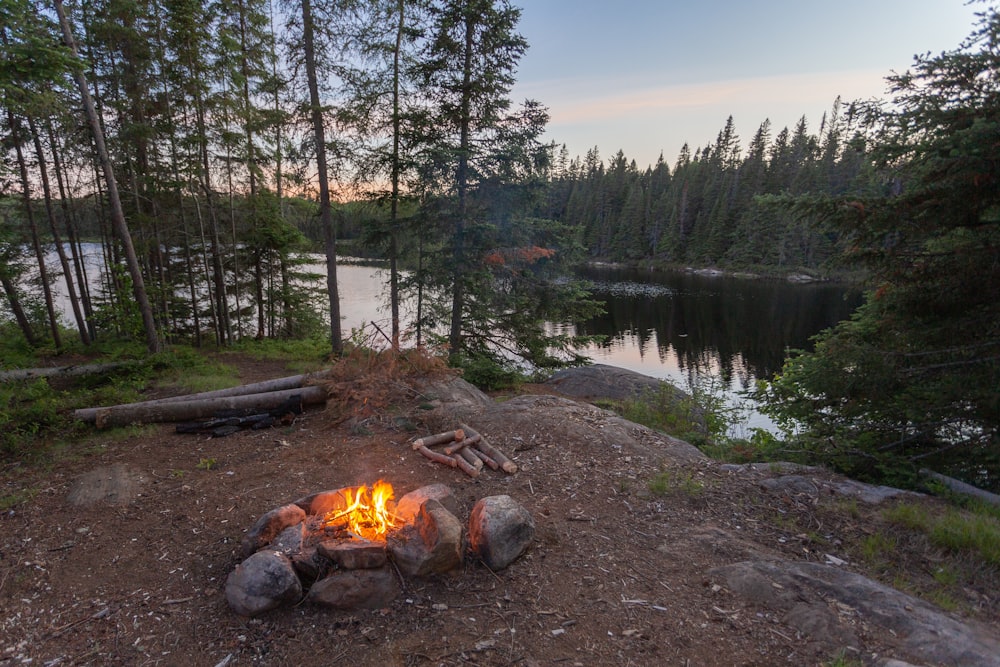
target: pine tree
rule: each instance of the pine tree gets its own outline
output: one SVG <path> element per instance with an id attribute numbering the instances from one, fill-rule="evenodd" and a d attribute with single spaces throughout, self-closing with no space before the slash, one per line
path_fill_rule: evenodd
<path id="1" fill-rule="evenodd" d="M 773 414 L 802 426 L 801 439 L 813 448 L 819 458 L 856 475 L 885 478 L 931 464 L 945 472 L 997 490 L 1000 477 L 1000 408 L 996 390 L 1000 382 L 1000 261 L 1000 94 L 1000 12 L 991 8 L 983 13 L 973 34 L 959 49 L 916 59 L 912 70 L 889 77 L 893 96 L 890 103 L 869 105 L 864 114 L 872 129 L 871 165 L 883 179 L 881 192 L 866 190 L 839 197 L 812 196 L 787 203 L 802 217 L 820 219 L 844 235 L 848 255 L 872 272 L 871 290 L 855 317 L 820 337 L 815 352 L 789 359 L 781 376 L 763 393 Z"/>

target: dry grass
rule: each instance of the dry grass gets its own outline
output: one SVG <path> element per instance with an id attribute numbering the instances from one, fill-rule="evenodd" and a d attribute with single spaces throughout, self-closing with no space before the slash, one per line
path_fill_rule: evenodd
<path id="1" fill-rule="evenodd" d="M 458 374 L 456 370 L 448 367 L 444 356 L 424 347 L 401 350 L 384 349 L 378 350 L 368 346 L 353 346 L 329 370 L 323 382 L 330 396 L 327 405 L 339 414 L 338 423 L 350 419 L 365 420 L 392 406 L 412 400 L 416 393 L 409 383 L 413 379 L 441 378 Z"/>

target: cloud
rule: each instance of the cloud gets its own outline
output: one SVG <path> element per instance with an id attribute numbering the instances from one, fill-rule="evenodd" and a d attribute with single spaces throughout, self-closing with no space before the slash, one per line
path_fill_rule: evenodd
<path id="1" fill-rule="evenodd" d="M 550 108 L 550 125 L 581 124 L 658 116 L 673 112 L 730 108 L 729 114 L 741 108 L 791 108 L 800 114 L 819 105 L 826 107 L 839 95 L 846 101 L 879 96 L 885 91 L 884 72 L 871 70 L 748 78 L 723 81 L 653 87 L 623 87 L 623 82 L 574 80 L 542 83 L 521 87 L 518 91 L 529 97 L 534 96 Z"/>

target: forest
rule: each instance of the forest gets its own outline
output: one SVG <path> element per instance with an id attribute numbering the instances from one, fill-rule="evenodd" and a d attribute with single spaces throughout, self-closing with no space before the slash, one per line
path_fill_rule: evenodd
<path id="1" fill-rule="evenodd" d="M 319 321 L 300 265 L 305 249 L 329 254 L 333 295 L 337 246 L 403 263 L 407 268 L 450 267 L 434 279 L 426 269 L 410 280 L 444 302 L 421 313 L 426 322 L 451 322 L 457 284 L 475 292 L 474 276 L 457 264 L 492 257 L 494 267 L 520 261 L 553 270 L 587 258 L 817 269 L 832 254 L 832 237 L 756 205 L 755 195 L 843 189 L 858 177 L 865 141 L 838 100 L 813 136 L 805 119 L 773 136 L 765 120 L 743 154 L 731 117 L 715 142 L 641 171 L 619 151 L 605 165 L 596 148 L 571 160 L 564 146 L 539 143 L 546 110 L 535 101 L 514 110 L 507 96 L 524 43 L 514 30 L 518 11 L 502 2 L 492 14 L 475 3 L 356 2 L 294 5 L 274 2 L 87 2 L 59 8 L 29 2 L 4 0 L 4 111 L 3 250 L 6 313 L 16 315 L 26 338 L 46 334 L 61 342 L 48 293 L 52 279 L 66 276 L 78 335 L 86 342 L 107 325 L 118 331 L 136 326 L 136 282 L 144 286 L 155 336 L 147 333 L 152 348 L 161 340 L 226 343 L 247 336 L 298 336 Z M 138 270 L 135 276 L 113 222 L 112 199 L 80 97 L 81 80 L 93 101 Z M 100 294 L 90 294 L 80 243 L 100 240 L 107 262 Z M 469 48 L 477 59 L 463 72 L 461 34 L 474 38 Z M 58 264 L 45 266 L 44 248 L 58 250 Z M 464 76 L 482 85 L 463 97 Z M 475 238 L 458 228 L 476 217 Z M 448 339 L 473 341 L 477 332 L 468 330 Z M 38 282 L 24 290 L 24 276 L 38 274 Z"/>
<path id="2" fill-rule="evenodd" d="M 793 128 L 773 128 L 767 119 L 745 140 L 729 117 L 715 139 L 642 169 L 620 151 L 603 160 L 598 146 L 579 157 L 542 138 L 548 117 L 543 101 L 509 99 L 519 60 L 529 46 L 516 29 L 521 11 L 507 0 L 84 0 L 0 0 L 0 105 L 3 121 L 0 172 L 0 319 L 25 345 L 64 348 L 68 336 L 85 346 L 103 337 L 141 339 L 152 353 L 172 343 L 225 346 L 245 338 L 325 336 L 334 355 L 343 350 L 336 268 L 343 255 L 377 256 L 389 266 L 390 344 L 439 344 L 455 366 L 519 359 L 537 369 L 582 362 L 574 335 L 551 330 L 547 322 L 572 322 L 595 311 L 584 284 L 566 277 L 581 263 L 595 259 L 675 266 L 719 266 L 775 273 L 849 271 L 867 278 L 868 299 L 853 319 L 821 337 L 814 353 L 793 355 L 781 375 L 758 392 L 777 417 L 797 424 L 804 447 L 859 475 L 945 457 L 965 478 L 997 480 L 998 358 L 998 216 L 997 180 L 1000 113 L 997 11 L 988 2 L 967 42 L 942 55 L 916 57 L 912 71 L 889 76 L 891 100 L 835 101 L 813 129 L 804 116 Z M 51 294 L 54 280 L 66 280 L 73 326 L 61 324 Z M 84 243 L 102 246 L 97 291 L 83 256 Z M 310 251 L 326 256 L 325 279 L 307 266 Z M 413 321 L 403 321 L 398 304 L 406 298 L 418 304 Z"/>

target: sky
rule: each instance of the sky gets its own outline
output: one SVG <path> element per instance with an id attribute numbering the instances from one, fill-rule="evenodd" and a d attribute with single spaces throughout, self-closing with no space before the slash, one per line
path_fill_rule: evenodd
<path id="1" fill-rule="evenodd" d="M 581 156 L 596 145 L 605 162 L 620 149 L 641 168 L 654 164 L 661 154 L 672 167 L 684 142 L 692 149 L 712 143 L 731 114 L 743 148 L 764 120 L 771 120 L 772 136 L 804 115 L 812 132 L 817 132 L 822 115 L 839 95 L 843 101 L 886 97 L 886 75 L 910 68 L 915 55 L 953 50 L 972 32 L 979 5 L 957 0 L 680 0 L 512 0 L 522 11 L 519 30 L 530 46 L 519 65 L 512 100 L 536 99 L 549 109 L 550 119 L 544 140 L 567 145 L 571 157 Z"/>

